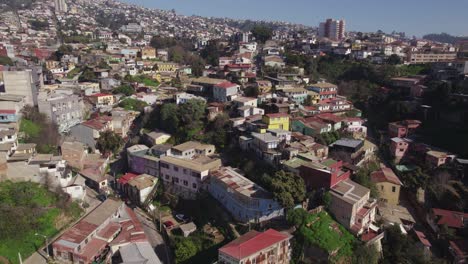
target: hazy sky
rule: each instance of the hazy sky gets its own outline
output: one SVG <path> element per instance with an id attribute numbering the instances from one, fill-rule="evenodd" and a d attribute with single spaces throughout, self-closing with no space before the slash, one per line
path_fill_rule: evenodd
<path id="1" fill-rule="evenodd" d="M 174 8 L 179 14 L 237 18 L 257 20 L 278 20 L 317 26 L 320 21 L 326 18 L 342 18 L 346 20 L 348 30 L 365 31 L 375 31 L 379 29 L 389 33 L 394 30 L 406 32 L 408 36 L 414 35 L 421 36 L 427 33 L 436 33 L 445 32 L 456 35 L 468 35 L 468 0 L 320 0 L 192 0 L 120 0 L 125 2 L 137 4 L 142 6 L 169 10 Z"/>

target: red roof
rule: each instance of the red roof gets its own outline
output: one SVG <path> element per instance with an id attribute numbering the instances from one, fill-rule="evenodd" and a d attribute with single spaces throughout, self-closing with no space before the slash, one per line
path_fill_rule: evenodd
<path id="1" fill-rule="evenodd" d="M 226 67 L 231 68 L 249 68 L 252 66 L 249 64 L 229 64 L 227 65 L 226 66 Z"/>
<path id="2" fill-rule="evenodd" d="M 125 211 L 130 218 L 131 219 L 120 222 L 121 227 L 121 231 L 117 237 L 111 242 L 111 245 L 117 245 L 135 242 L 147 241 L 147 238 L 142 227 L 141 223 L 138 219 L 134 211 L 130 207 L 125 207 Z"/>
<path id="3" fill-rule="evenodd" d="M 389 182 L 398 185 L 402 185 L 401 181 L 399 179 L 391 169 L 387 167 L 386 167 L 372 173 L 371 174 L 371 179 L 372 181 L 377 183 L 382 182 Z"/>
<path id="4" fill-rule="evenodd" d="M 272 118 L 285 117 L 289 117 L 289 114 L 283 113 L 273 113 L 269 114 L 266 114 L 266 116 Z"/>
<path id="5" fill-rule="evenodd" d="M 431 247 L 431 244 L 428 239 L 427 239 L 425 234 L 419 231 L 415 230 L 414 231 L 418 239 L 424 246 Z"/>
<path id="6" fill-rule="evenodd" d="M 346 117 L 344 120 L 344 121 L 349 122 L 359 122 L 363 123 L 365 121 L 361 118 L 357 117 Z"/>
<path id="7" fill-rule="evenodd" d="M 99 117 L 87 121 L 81 124 L 97 130 L 101 130 L 105 128 L 107 124 L 107 123 L 112 121 L 112 117 L 108 116 L 99 116 Z"/>
<path id="8" fill-rule="evenodd" d="M 89 223 L 85 221 L 80 221 L 74 226 L 65 231 L 59 239 L 62 240 L 68 241 L 79 244 L 80 243 L 93 232 L 98 226 L 94 224 Z"/>
<path id="9" fill-rule="evenodd" d="M 217 87 L 227 89 L 238 85 L 227 81 L 224 82 L 220 83 L 214 86 Z"/>
<path id="10" fill-rule="evenodd" d="M 336 89 L 335 91 L 320 91 L 320 93 L 318 94 L 323 95 L 332 95 L 337 94 L 337 93 Z"/>
<path id="11" fill-rule="evenodd" d="M 316 116 L 321 119 L 326 121 L 330 121 L 336 123 L 342 122 L 343 120 L 343 118 L 338 116 L 331 113 L 323 113 Z"/>
<path id="12" fill-rule="evenodd" d="M 123 185 L 128 183 L 128 182 L 139 175 L 132 173 L 126 173 L 126 174 L 119 178 L 117 181 L 119 184 L 123 184 Z"/>
<path id="13" fill-rule="evenodd" d="M 98 94 L 93 94 L 89 96 L 94 97 L 99 97 L 108 96 L 112 96 L 112 94 L 100 93 L 96 93 Z"/>
<path id="14" fill-rule="evenodd" d="M 101 239 L 95 238 L 91 238 L 91 239 L 82 249 L 80 254 L 79 255 L 85 258 L 86 258 L 86 260 L 90 261 L 100 253 L 107 245 L 107 241 L 105 241 Z"/>
<path id="15" fill-rule="evenodd" d="M 240 260 L 252 255 L 262 250 L 280 242 L 289 239 L 290 237 L 289 235 L 281 233 L 272 229 L 270 229 L 262 233 L 254 230 L 249 232 L 237 239 L 229 243 L 223 247 L 219 249 L 219 251 L 237 260 Z"/>
<path id="16" fill-rule="evenodd" d="M 120 230 L 121 227 L 119 223 L 111 222 L 108 224 L 102 229 L 97 233 L 98 236 L 107 240 L 108 240 L 114 237 L 116 233 Z"/>
<path id="17" fill-rule="evenodd" d="M 16 114 L 16 110 L 10 110 L 4 109 L 0 109 L 0 114 Z"/>
<path id="18" fill-rule="evenodd" d="M 435 215 L 438 220 L 437 223 L 438 225 L 442 225 L 444 224 L 452 228 L 463 228 L 464 226 L 464 218 L 468 218 L 468 214 L 466 213 L 454 211 L 445 210 L 443 209 L 433 208 L 432 211 L 433 215 Z"/>
<path id="19" fill-rule="evenodd" d="M 361 241 L 367 242 L 373 239 L 379 235 L 380 235 L 380 234 L 370 229 L 369 230 L 367 233 L 363 233 L 361 236 Z"/>

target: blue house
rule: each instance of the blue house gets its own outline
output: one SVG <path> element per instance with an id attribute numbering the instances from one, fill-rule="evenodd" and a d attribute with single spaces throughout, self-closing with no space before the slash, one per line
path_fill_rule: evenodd
<path id="1" fill-rule="evenodd" d="M 15 110 L 0 110 L 0 123 L 4 123 L 17 122 L 18 118 L 17 111 Z"/>
<path id="2" fill-rule="evenodd" d="M 216 199 L 230 212 L 234 219 L 241 222 L 255 222 L 257 223 L 277 218 L 284 216 L 284 208 L 274 199 L 273 195 L 240 174 L 239 171 L 230 167 L 223 167 L 210 173 L 210 181 L 208 189 L 212 196 Z"/>

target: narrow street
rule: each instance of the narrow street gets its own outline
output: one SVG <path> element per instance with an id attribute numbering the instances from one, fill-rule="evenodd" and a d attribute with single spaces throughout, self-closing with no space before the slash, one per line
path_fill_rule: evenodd
<path id="1" fill-rule="evenodd" d="M 141 222 L 146 235 L 151 245 L 154 249 L 161 262 L 165 264 L 169 264 L 173 262 L 171 262 L 170 254 L 170 250 L 167 246 L 163 238 L 159 232 L 158 232 L 157 228 L 151 218 L 144 212 L 140 208 L 136 208 L 135 211 L 139 220 Z"/>

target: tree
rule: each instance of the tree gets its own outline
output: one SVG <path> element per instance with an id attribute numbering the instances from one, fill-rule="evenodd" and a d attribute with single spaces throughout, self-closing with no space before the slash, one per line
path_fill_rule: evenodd
<path id="1" fill-rule="evenodd" d="M 324 208 L 329 208 L 331 203 L 331 195 L 329 191 L 327 192 L 325 192 L 322 197 L 322 204 L 326 207 Z"/>
<path id="2" fill-rule="evenodd" d="M 401 173 L 397 176 L 402 180 L 404 186 L 410 190 L 415 192 L 418 188 L 422 188 L 425 189 L 430 178 L 428 174 L 423 171 L 419 166 L 415 170 L 407 172 Z"/>
<path id="3" fill-rule="evenodd" d="M 227 135 L 229 127 L 229 116 L 226 114 L 220 114 L 222 115 L 217 115 L 213 121 L 209 124 L 205 132 L 206 136 L 205 138 L 207 142 L 208 142 L 215 145 L 219 151 L 225 148 L 227 143 L 228 143 L 228 137 Z"/>
<path id="4" fill-rule="evenodd" d="M 11 60 L 12 59 L 6 56 L 0 56 L 0 65 L 4 65 L 13 66 L 13 61 Z"/>
<path id="5" fill-rule="evenodd" d="M 296 204 L 303 201 L 305 199 L 306 191 L 305 184 L 302 178 L 293 173 L 281 170 L 281 171 L 276 172 L 274 176 L 271 180 L 271 189 L 274 195 L 284 207 L 288 208 L 292 208 Z"/>
<path id="6" fill-rule="evenodd" d="M 179 122 L 180 122 L 177 112 L 179 107 L 175 104 L 164 104 L 161 108 L 159 115 L 159 122 L 158 127 L 171 134 L 175 134 L 176 133 L 179 126 Z"/>
<path id="7" fill-rule="evenodd" d="M 94 72 L 91 68 L 87 67 L 86 67 L 83 72 L 81 76 L 80 74 L 79 81 L 82 82 L 93 82 L 97 80 L 96 74 Z"/>
<path id="8" fill-rule="evenodd" d="M 118 104 L 118 105 L 126 110 L 136 111 L 143 112 L 145 107 L 149 105 L 146 102 L 139 100 L 131 98 L 126 98 Z"/>
<path id="9" fill-rule="evenodd" d="M 252 85 L 250 86 L 249 86 L 244 90 L 245 96 L 249 97 L 253 97 L 257 98 L 260 93 L 260 89 L 259 89 L 258 85 Z"/>
<path id="10" fill-rule="evenodd" d="M 159 71 L 159 67 L 157 63 L 155 63 L 152 68 L 153 71 Z"/>
<path id="11" fill-rule="evenodd" d="M 151 39 L 150 44 L 151 46 L 157 49 L 165 49 L 176 45 L 177 43 L 174 38 L 169 38 L 157 36 L 155 36 Z"/>
<path id="12" fill-rule="evenodd" d="M 370 264 L 377 264 L 379 260 L 379 253 L 375 247 L 376 246 L 372 245 L 367 246 L 363 244 L 359 243 L 355 246 L 355 248 L 353 252 L 353 256 L 352 263 L 355 264 L 367 263 Z"/>
<path id="13" fill-rule="evenodd" d="M 37 108 L 30 106 L 25 106 L 22 111 L 23 117 L 20 127 L 20 131 L 25 134 L 25 143 L 35 143 L 37 151 L 41 153 L 47 153 L 56 154 L 57 151 L 56 146 L 59 144 L 61 136 L 58 132 L 57 124 L 51 123 L 44 114 L 39 112 Z"/>
<path id="14" fill-rule="evenodd" d="M 383 243 L 383 249 L 384 257 L 382 262 L 385 264 L 396 263 L 413 263 L 418 264 L 429 263 L 423 252 L 421 248 L 417 246 L 415 242 L 411 240 L 411 238 L 406 235 L 402 234 L 399 225 L 393 225 L 385 229 L 386 234 Z"/>
<path id="15" fill-rule="evenodd" d="M 294 225 L 297 229 L 298 228 L 306 224 L 308 219 L 309 213 L 302 208 L 297 208 L 299 209 L 294 209 L 289 211 L 286 217 L 286 219 L 290 225 Z"/>
<path id="16" fill-rule="evenodd" d="M 123 139 L 118 135 L 114 132 L 110 130 L 106 130 L 106 131 L 100 133 L 100 136 L 97 141 L 97 147 L 101 152 L 106 154 L 113 153 L 117 152 L 122 145 L 123 143 Z"/>
<path id="17" fill-rule="evenodd" d="M 135 91 L 130 85 L 124 84 L 125 85 L 121 85 L 113 90 L 113 93 L 116 94 L 124 94 L 125 96 L 129 96 L 135 93 Z"/>
<path id="18" fill-rule="evenodd" d="M 28 21 L 30 24 L 32 29 L 38 31 L 43 31 L 49 28 L 49 24 L 48 21 L 34 20 L 30 20 Z"/>
<path id="19" fill-rule="evenodd" d="M 213 66 L 217 66 L 219 61 L 220 53 L 217 41 L 209 41 L 207 45 L 201 50 L 200 55 L 207 63 Z"/>
<path id="20" fill-rule="evenodd" d="M 199 77 L 203 75 L 203 71 L 205 70 L 205 62 L 201 58 L 197 56 L 195 59 L 193 59 L 191 63 L 190 63 L 192 71 L 192 75 Z"/>
<path id="21" fill-rule="evenodd" d="M 256 40 L 262 43 L 264 43 L 272 37 L 273 33 L 273 32 L 272 28 L 265 25 L 257 25 L 253 27 L 251 31 Z"/>
<path id="22" fill-rule="evenodd" d="M 176 46 L 169 48 L 169 52 L 168 50 L 169 56 L 169 60 L 173 61 L 177 63 L 182 63 L 184 59 L 185 51 L 181 46 Z"/>
<path id="23" fill-rule="evenodd" d="M 176 258 L 175 262 L 178 263 L 183 263 L 187 261 L 197 253 L 197 247 L 194 242 L 190 239 L 177 239 L 175 247 L 175 256 Z"/>
<path id="24" fill-rule="evenodd" d="M 397 65 L 402 63 L 402 62 L 401 58 L 397 55 L 395 54 L 390 55 L 387 59 L 387 64 L 393 65 Z"/>
<path id="25" fill-rule="evenodd" d="M 113 68 L 103 59 L 102 59 L 97 66 L 97 67 L 101 69 L 105 69 L 109 70 Z"/>
<path id="26" fill-rule="evenodd" d="M 375 197 L 374 198 L 378 197 L 378 191 L 376 186 L 374 182 L 371 181 L 371 179 L 370 174 L 375 171 L 379 169 L 379 165 L 376 163 L 370 163 L 365 166 L 360 168 L 355 175 L 352 176 L 352 180 L 361 185 L 370 189 L 371 193 L 371 197 Z"/>

